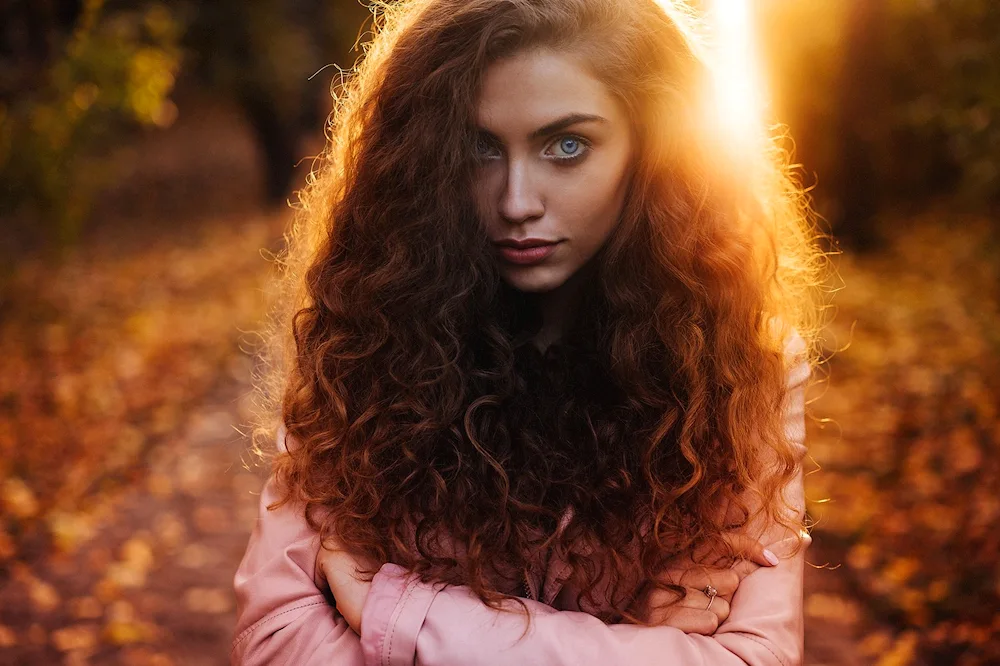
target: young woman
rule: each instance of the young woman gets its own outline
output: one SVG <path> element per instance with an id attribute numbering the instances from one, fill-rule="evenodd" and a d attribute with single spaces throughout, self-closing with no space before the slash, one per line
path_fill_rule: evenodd
<path id="1" fill-rule="evenodd" d="M 269 372 L 260 382 L 278 430 L 272 475 L 261 494 L 259 519 L 235 579 L 239 618 L 231 657 L 233 664 L 566 664 L 797 664 L 802 659 L 802 574 L 808 536 L 803 523 L 804 389 L 811 368 L 822 260 L 800 192 L 767 147 L 728 139 L 709 111 L 712 77 L 681 7 L 652 0 L 410 0 L 386 5 L 364 60 L 339 97 L 330 143 L 292 229 Z"/>

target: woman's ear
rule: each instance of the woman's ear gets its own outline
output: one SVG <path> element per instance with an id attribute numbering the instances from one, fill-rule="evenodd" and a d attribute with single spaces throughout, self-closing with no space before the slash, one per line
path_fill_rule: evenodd
<path id="1" fill-rule="evenodd" d="M 286 425 L 282 421 L 277 428 L 276 437 L 276 448 L 279 453 L 289 453 L 299 448 L 301 443 L 295 437 L 288 433 Z"/>
<path id="2" fill-rule="evenodd" d="M 287 429 L 283 421 L 279 423 L 276 435 L 276 446 L 279 452 L 288 452 L 288 448 L 286 443 Z"/>

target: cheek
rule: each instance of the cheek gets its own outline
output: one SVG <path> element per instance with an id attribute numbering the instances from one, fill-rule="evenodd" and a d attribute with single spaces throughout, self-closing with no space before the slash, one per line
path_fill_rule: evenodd
<path id="1" fill-rule="evenodd" d="M 474 178 L 472 184 L 472 192 L 477 211 L 481 219 L 489 224 L 493 224 L 497 215 L 496 207 L 503 174 L 497 173 L 495 169 L 484 168 Z"/>
<path id="2" fill-rule="evenodd" d="M 622 177 L 616 173 L 609 178 L 609 170 L 605 169 L 596 170 L 592 173 L 580 174 L 580 178 L 560 189 L 559 199 L 560 211 L 559 218 L 565 221 L 579 241 L 588 239 L 594 242 L 600 242 L 610 233 L 618 219 L 622 202 Z"/>

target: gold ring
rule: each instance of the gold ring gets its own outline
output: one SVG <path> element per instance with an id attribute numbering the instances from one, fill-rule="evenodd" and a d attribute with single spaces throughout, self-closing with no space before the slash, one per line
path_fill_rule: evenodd
<path id="1" fill-rule="evenodd" d="M 709 610 L 717 594 L 717 589 L 711 585 L 707 585 L 702 591 L 710 600 L 706 610 Z"/>

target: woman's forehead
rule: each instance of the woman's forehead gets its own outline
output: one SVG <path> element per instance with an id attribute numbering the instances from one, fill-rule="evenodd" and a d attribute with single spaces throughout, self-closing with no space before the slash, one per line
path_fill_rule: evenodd
<path id="1" fill-rule="evenodd" d="M 509 56 L 492 64 L 485 73 L 482 89 L 477 104 L 477 121 L 480 127 L 496 134 L 527 136 L 546 125 L 572 115 L 599 117 L 611 122 L 620 118 L 621 112 L 607 87 L 590 72 L 582 58 L 571 53 L 544 49 L 534 49 Z"/>

